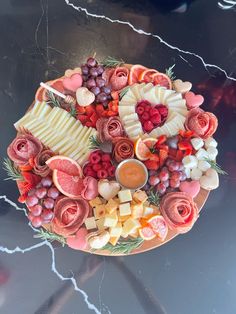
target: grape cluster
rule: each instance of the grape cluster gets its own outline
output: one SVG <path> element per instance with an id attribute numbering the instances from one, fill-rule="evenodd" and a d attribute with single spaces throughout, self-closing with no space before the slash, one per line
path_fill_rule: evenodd
<path id="1" fill-rule="evenodd" d="M 26 199 L 26 204 L 29 209 L 28 217 L 34 227 L 37 228 L 41 227 L 43 223 L 44 224 L 50 223 L 54 217 L 53 208 L 54 208 L 55 200 L 59 197 L 60 193 L 57 188 L 53 184 L 51 177 L 44 177 L 41 181 L 35 188 L 30 190 Z"/>
<path id="2" fill-rule="evenodd" d="M 89 59 L 88 57 L 86 64 L 85 64 L 81 66 L 83 82 L 83 86 L 89 89 L 95 96 L 95 102 L 103 104 L 105 106 L 107 106 L 108 102 L 112 99 L 111 94 L 111 87 L 105 85 L 106 83 L 105 79 L 103 79 L 102 75 L 104 71 L 104 67 L 103 66 L 98 64 L 95 58 L 90 57 Z"/>
<path id="3" fill-rule="evenodd" d="M 178 162 L 168 158 L 164 167 L 161 168 L 158 172 L 153 170 L 149 171 L 149 177 L 148 184 L 146 188 L 149 190 L 150 186 L 155 187 L 156 191 L 161 195 L 163 195 L 167 192 L 170 192 L 174 190 L 179 187 L 181 181 L 185 181 L 187 179 L 182 162 Z"/>

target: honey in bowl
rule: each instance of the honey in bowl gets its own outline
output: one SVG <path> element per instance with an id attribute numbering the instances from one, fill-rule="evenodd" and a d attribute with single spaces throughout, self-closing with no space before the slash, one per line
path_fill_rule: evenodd
<path id="1" fill-rule="evenodd" d="M 146 168 L 144 164 L 141 162 L 135 159 L 129 159 L 120 163 L 116 170 L 116 178 L 117 180 L 123 187 L 131 189 L 137 189 L 142 187 L 146 184 L 148 176 L 148 173 Z"/>

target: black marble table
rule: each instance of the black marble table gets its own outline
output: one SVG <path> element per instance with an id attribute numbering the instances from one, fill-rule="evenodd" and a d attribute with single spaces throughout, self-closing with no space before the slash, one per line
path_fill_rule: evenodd
<path id="1" fill-rule="evenodd" d="M 178 237 L 166 245 L 147 253 L 123 258 L 101 257 L 82 253 L 34 238 L 34 232 L 30 227 L 21 204 L 17 203 L 18 193 L 14 181 L 3 181 L 6 175 L 1 169 L 0 194 L 0 314 L 84 314 L 91 313 L 134 314 L 152 313 L 185 314 L 236 314 L 236 226 L 236 65 L 236 5 L 226 11 L 219 7 L 217 0 L 167 1 L 65 0 L 1 0 L 0 7 L 0 133 L 1 140 L 0 151 L 1 159 L 6 156 L 6 148 L 15 135 L 13 123 L 21 117 L 31 102 L 40 81 L 46 81 L 63 74 L 65 69 L 77 66 L 88 56 L 96 52 L 97 58 L 101 60 L 108 55 L 121 58 L 130 63 L 140 63 L 163 71 L 175 63 L 174 71 L 177 77 L 194 82 L 194 91 L 204 94 L 205 100 L 203 108 L 213 111 L 219 118 L 219 126 L 216 137 L 219 142 L 219 152 L 218 161 L 230 175 L 221 177 L 219 189 L 211 193 L 198 221 L 189 233 Z"/>

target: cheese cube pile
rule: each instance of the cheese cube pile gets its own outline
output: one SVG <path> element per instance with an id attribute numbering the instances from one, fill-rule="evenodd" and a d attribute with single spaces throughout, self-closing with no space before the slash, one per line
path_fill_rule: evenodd
<path id="1" fill-rule="evenodd" d="M 48 146 L 53 152 L 58 153 L 73 159 L 82 165 L 87 160 L 89 153 L 89 140 L 90 136 L 96 136 L 97 132 L 94 128 L 83 126 L 80 121 L 71 116 L 66 110 L 58 107 L 51 108 L 46 102 L 36 102 L 31 110 L 27 113 L 19 120 L 14 125 L 18 131 L 24 130 L 28 130 L 46 146 Z"/>
<path id="2" fill-rule="evenodd" d="M 97 197 L 90 201 L 90 205 L 93 209 L 94 216 L 87 218 L 85 222 L 85 227 L 89 230 L 108 231 L 110 234 L 110 238 L 109 242 L 114 246 L 119 241 L 120 237 L 127 238 L 128 236 L 136 238 L 140 235 L 138 231 L 141 226 L 140 219 L 145 218 L 151 215 L 158 214 L 160 213 L 158 207 L 149 204 L 148 200 L 147 202 L 148 197 L 145 191 L 138 190 L 132 194 L 130 190 L 126 189 L 118 192 L 118 197 L 114 197 L 114 198 L 107 201 L 101 198 Z"/>

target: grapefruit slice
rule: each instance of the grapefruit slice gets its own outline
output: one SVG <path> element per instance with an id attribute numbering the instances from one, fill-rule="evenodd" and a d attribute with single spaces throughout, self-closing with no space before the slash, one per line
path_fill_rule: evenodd
<path id="1" fill-rule="evenodd" d="M 133 65 L 130 69 L 130 71 L 128 81 L 129 85 L 133 85 L 135 83 L 139 82 L 139 79 L 138 79 L 140 75 L 143 71 L 147 69 L 147 68 L 141 65 L 137 64 L 135 65 Z"/>
<path id="2" fill-rule="evenodd" d="M 138 79 L 141 82 L 145 81 L 143 82 L 147 83 L 152 82 L 153 78 L 152 80 L 152 75 L 158 73 L 158 71 L 154 69 L 148 69 L 143 71 L 142 71 L 139 76 Z"/>
<path id="3" fill-rule="evenodd" d="M 153 137 L 150 137 L 143 139 L 143 143 L 150 149 L 154 147 L 157 142 L 157 139 Z"/>
<path id="4" fill-rule="evenodd" d="M 60 78 L 46 82 L 46 84 L 50 85 L 52 87 L 62 93 L 66 92 L 65 91 L 65 90 L 62 83 L 64 77 L 60 77 Z M 40 86 L 37 90 L 35 96 L 35 101 L 40 101 L 40 102 L 49 100 L 48 99 L 47 94 L 47 90 L 45 88 Z"/>
<path id="5" fill-rule="evenodd" d="M 151 240 L 156 237 L 156 235 L 154 231 L 153 231 L 151 227 L 147 226 L 144 227 L 140 229 L 139 228 L 139 233 L 140 237 L 144 239 L 145 240 Z"/>
<path id="6" fill-rule="evenodd" d="M 147 220 L 147 222 L 153 231 L 158 237 L 162 241 L 164 241 L 166 237 L 168 232 L 168 228 L 165 220 L 162 216 L 158 215 L 155 215 Z"/>
<path id="7" fill-rule="evenodd" d="M 155 85 L 157 85 L 165 87 L 168 89 L 172 89 L 172 84 L 171 80 L 166 74 L 162 73 L 156 73 L 152 75 L 152 83 Z"/>
<path id="8" fill-rule="evenodd" d="M 53 170 L 53 181 L 58 190 L 64 195 L 69 197 L 72 198 L 76 198 L 80 196 L 82 191 L 83 191 L 84 187 L 83 181 L 80 176 L 73 176 L 66 173 L 62 171 L 57 170 Z"/>
<path id="9" fill-rule="evenodd" d="M 149 159 L 149 158 L 151 154 L 150 149 L 148 147 L 140 137 L 135 143 L 134 145 L 136 157 L 140 160 L 144 161 L 145 160 Z"/>
<path id="10" fill-rule="evenodd" d="M 79 176 L 81 179 L 83 173 L 81 168 L 79 164 L 71 158 L 64 156 L 57 155 L 50 158 L 46 161 L 46 163 L 51 170 L 58 170 L 67 174 L 71 176 Z"/>

